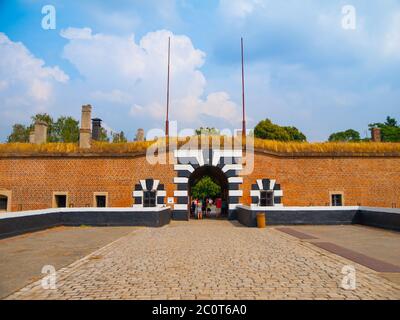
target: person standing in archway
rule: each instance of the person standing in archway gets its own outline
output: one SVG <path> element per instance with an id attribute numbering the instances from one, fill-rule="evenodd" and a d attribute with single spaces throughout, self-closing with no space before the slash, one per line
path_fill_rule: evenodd
<path id="1" fill-rule="evenodd" d="M 221 198 L 217 198 L 216 201 L 216 217 L 219 218 L 221 214 L 222 204 L 222 200 Z"/>
<path id="2" fill-rule="evenodd" d="M 222 214 L 225 215 L 227 214 L 227 204 L 226 200 L 222 200 L 222 207 L 221 211 L 222 209 Z"/>
<path id="3" fill-rule="evenodd" d="M 196 203 L 196 199 L 194 199 L 193 201 L 192 199 L 191 208 L 191 216 L 192 214 L 194 218 L 196 215 L 196 206 L 197 208 Z"/>
<path id="4" fill-rule="evenodd" d="M 199 200 L 197 202 L 197 209 L 196 207 L 197 215 L 197 219 L 201 220 L 202 218 L 202 202 L 203 201 Z"/>

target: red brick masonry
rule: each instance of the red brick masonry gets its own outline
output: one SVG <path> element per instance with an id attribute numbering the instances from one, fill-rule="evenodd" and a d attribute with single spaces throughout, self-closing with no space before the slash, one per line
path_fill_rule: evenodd
<path id="1" fill-rule="evenodd" d="M 176 186 L 173 181 L 176 174 L 173 165 L 149 165 L 144 155 L 60 155 L 40 156 L 0 155 L 0 194 L 8 194 L 12 211 L 39 209 L 52 207 L 53 192 L 68 192 L 68 204 L 77 207 L 94 206 L 94 192 L 108 192 L 108 206 L 113 207 L 124 207 L 133 205 L 132 191 L 140 179 L 152 178 L 160 180 L 167 192 L 167 197 L 172 197 Z M 240 202 L 247 205 L 251 203 L 250 193 L 251 184 L 255 184 L 257 179 L 275 179 L 283 191 L 282 203 L 286 206 L 321 206 L 330 205 L 330 193 L 343 193 L 344 206 L 358 205 L 376 207 L 400 207 L 400 156 L 303 156 L 295 156 L 275 155 L 264 152 L 256 152 L 253 173 L 245 177 L 241 187 L 243 194 Z"/>

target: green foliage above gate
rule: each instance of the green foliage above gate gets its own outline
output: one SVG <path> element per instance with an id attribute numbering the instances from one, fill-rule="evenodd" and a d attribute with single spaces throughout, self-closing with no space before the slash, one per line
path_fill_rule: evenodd
<path id="1" fill-rule="evenodd" d="M 215 197 L 221 194 L 221 186 L 214 182 L 212 178 L 208 176 L 205 176 L 199 180 L 192 188 L 192 197 L 195 198 L 199 199 L 203 199 L 207 197 Z"/>

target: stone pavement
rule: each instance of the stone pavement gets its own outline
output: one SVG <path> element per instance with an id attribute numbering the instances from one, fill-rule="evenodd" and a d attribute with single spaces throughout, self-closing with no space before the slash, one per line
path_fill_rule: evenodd
<path id="1" fill-rule="evenodd" d="M 41 272 L 44 265 L 53 265 L 57 270 L 74 262 L 103 247 L 107 244 L 137 229 L 136 227 L 95 227 L 83 226 L 81 227 L 58 227 L 36 232 L 21 235 L 0 240 L 0 298 L 6 297 L 17 290 L 43 277 Z"/>
<path id="2" fill-rule="evenodd" d="M 281 232 L 272 227 L 263 229 L 241 227 L 236 221 L 205 221 L 173 222 L 167 226 L 158 229 L 148 228 L 138 229 L 65 268 L 58 270 L 57 277 L 57 290 L 42 289 L 40 280 L 7 297 L 11 299 L 400 299 L 400 286 L 381 277 L 374 271 L 323 250 L 306 241 L 302 241 Z M 344 265 L 353 265 L 356 269 L 356 290 L 345 290 L 340 287 L 344 276 L 341 272 Z"/>

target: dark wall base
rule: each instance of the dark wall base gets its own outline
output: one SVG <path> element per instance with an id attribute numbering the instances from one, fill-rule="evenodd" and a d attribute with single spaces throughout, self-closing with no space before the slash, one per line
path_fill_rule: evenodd
<path id="1" fill-rule="evenodd" d="M 169 209 L 158 212 L 120 212 L 122 211 L 114 212 L 83 212 L 63 213 L 62 218 L 63 225 L 68 226 L 77 226 L 81 225 L 96 226 L 136 226 L 159 227 L 169 223 L 171 218 Z"/>
<path id="2" fill-rule="evenodd" d="M 30 215 L 32 216 L 19 217 L 7 219 L 0 219 L 0 239 L 14 236 L 29 232 L 38 231 L 53 227 L 62 226 L 62 213 L 48 213 L 50 214 Z"/>
<path id="3" fill-rule="evenodd" d="M 363 225 L 382 228 L 391 230 L 400 231 L 400 214 L 386 212 L 380 211 L 370 211 L 360 210 L 358 214 L 359 223 Z"/>
<path id="4" fill-rule="evenodd" d="M 238 219 L 237 212 L 238 211 L 230 209 L 228 215 L 228 220 L 236 220 Z"/>
<path id="5" fill-rule="evenodd" d="M 400 214 L 386 212 L 382 211 L 360 210 L 317 210 L 291 211 L 287 210 L 271 211 L 266 210 L 264 211 L 256 211 L 245 208 L 239 207 L 237 209 L 237 218 L 239 222 L 248 227 L 257 227 L 256 214 L 260 212 L 265 213 L 267 225 L 336 225 L 359 224 L 387 229 L 400 231 Z"/>
<path id="6" fill-rule="evenodd" d="M 17 217 L 4 219 L 0 219 L 0 238 L 4 238 L 58 226 L 78 226 L 82 225 L 93 226 L 136 226 L 159 227 L 169 224 L 171 217 L 171 212 L 168 207 L 164 210 L 151 212 L 145 211 L 105 211 L 59 212 Z"/>
<path id="7" fill-rule="evenodd" d="M 173 220 L 182 221 L 189 221 L 190 218 L 188 210 L 174 210 L 172 213 L 172 218 Z"/>

